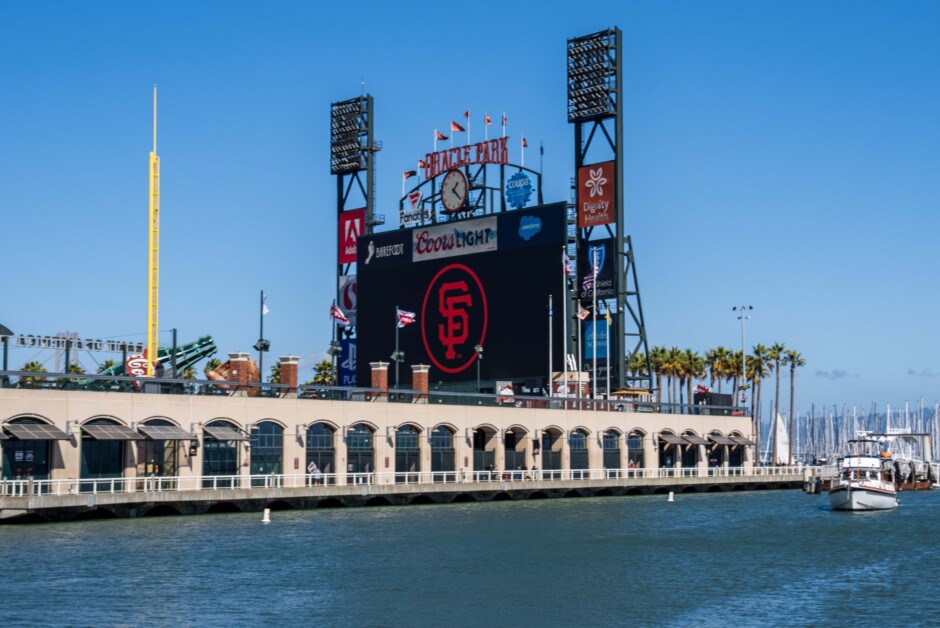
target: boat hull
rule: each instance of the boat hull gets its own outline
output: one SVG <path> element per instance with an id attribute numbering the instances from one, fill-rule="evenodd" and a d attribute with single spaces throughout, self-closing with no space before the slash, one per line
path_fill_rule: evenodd
<path id="1" fill-rule="evenodd" d="M 856 486 L 841 485 L 832 488 L 828 493 L 833 510 L 857 511 L 884 510 L 896 508 L 899 504 L 896 491 Z"/>

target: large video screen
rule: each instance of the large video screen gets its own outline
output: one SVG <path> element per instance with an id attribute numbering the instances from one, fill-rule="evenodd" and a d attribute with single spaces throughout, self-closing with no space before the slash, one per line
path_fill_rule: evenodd
<path id="1" fill-rule="evenodd" d="M 549 374 L 549 294 L 555 307 L 550 323 L 553 340 L 552 370 L 562 369 L 562 293 L 564 280 L 562 258 L 566 229 L 564 202 L 477 218 L 360 237 L 358 241 L 357 369 L 359 386 L 370 385 L 370 362 L 390 362 L 397 343 L 404 356 L 400 369 L 400 387 L 411 386 L 411 364 L 430 365 L 429 380 L 432 386 L 439 382 L 475 381 L 478 367 L 476 345 L 483 349 L 479 363 L 481 380 L 525 380 L 544 386 Z M 397 309 L 415 313 L 415 323 L 398 328 Z M 394 361 L 389 368 L 389 384 L 394 387 Z"/>

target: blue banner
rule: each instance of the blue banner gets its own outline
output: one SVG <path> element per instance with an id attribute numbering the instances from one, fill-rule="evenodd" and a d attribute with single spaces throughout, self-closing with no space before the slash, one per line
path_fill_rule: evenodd
<path id="1" fill-rule="evenodd" d="M 345 338 L 340 340 L 341 350 L 340 359 L 338 367 L 338 385 L 341 386 L 355 387 L 357 385 L 356 376 L 356 340 Z"/>

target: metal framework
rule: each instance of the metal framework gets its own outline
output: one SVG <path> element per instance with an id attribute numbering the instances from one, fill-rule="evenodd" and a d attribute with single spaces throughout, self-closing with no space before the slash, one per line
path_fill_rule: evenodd
<path id="1" fill-rule="evenodd" d="M 153 377 L 158 351 L 159 275 L 159 228 L 160 206 L 159 196 L 160 192 L 160 162 L 157 152 L 157 89 L 154 85 L 153 100 L 153 150 L 150 154 L 149 169 L 150 174 L 149 185 L 149 233 L 148 294 L 147 351 L 147 377 Z"/>
<path id="2" fill-rule="evenodd" d="M 614 237 L 617 261 L 616 272 L 616 314 L 613 324 L 610 361 L 615 367 L 617 387 L 622 388 L 629 383 L 653 389 L 653 381 L 635 259 L 631 239 L 625 232 L 625 217 L 623 199 L 623 180 L 622 39 L 622 33 L 618 27 L 567 41 L 568 121 L 574 125 L 575 171 L 588 164 L 588 154 L 593 148 L 608 160 L 613 156 L 615 178 L 614 223 L 595 227 L 577 228 L 576 244 L 594 239 L 596 229 L 601 231 L 601 237 Z M 628 376 L 627 368 L 638 352 L 646 356 L 646 373 Z M 575 245 L 575 253 L 583 248 Z"/>

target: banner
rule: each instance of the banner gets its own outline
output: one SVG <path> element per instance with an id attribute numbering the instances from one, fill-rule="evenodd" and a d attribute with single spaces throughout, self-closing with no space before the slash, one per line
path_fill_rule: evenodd
<path id="1" fill-rule="evenodd" d="M 614 166 L 616 162 L 610 161 L 578 168 L 577 206 L 578 216 L 578 228 L 584 228 L 616 222 L 615 192 L 616 175 Z"/>
<path id="2" fill-rule="evenodd" d="M 593 262 L 596 254 L 596 260 L 598 265 L 597 282 L 597 300 L 616 298 L 616 266 L 618 258 L 616 254 L 616 240 L 612 238 L 602 240 L 581 241 L 578 253 L 578 277 L 582 280 L 577 285 L 580 300 L 585 303 L 591 302 L 594 297 L 592 285 L 593 273 Z"/>
<path id="3" fill-rule="evenodd" d="M 338 367 L 338 386 L 356 387 L 356 370 L 357 368 L 356 343 L 355 339 L 344 338 L 340 340 L 341 352 Z"/>
<path id="4" fill-rule="evenodd" d="M 339 263 L 343 264 L 356 262 L 357 242 L 357 238 L 365 233 L 365 208 L 346 211 L 340 213 L 338 222 L 339 228 Z"/>

